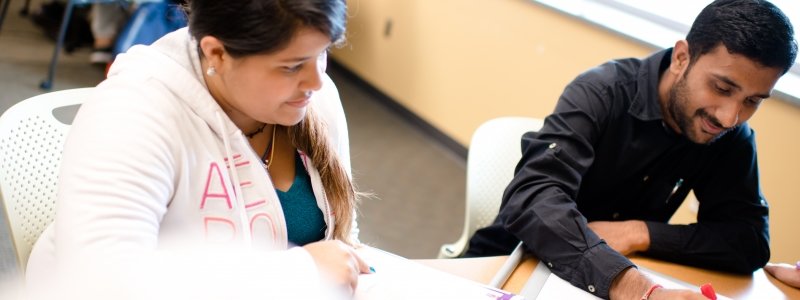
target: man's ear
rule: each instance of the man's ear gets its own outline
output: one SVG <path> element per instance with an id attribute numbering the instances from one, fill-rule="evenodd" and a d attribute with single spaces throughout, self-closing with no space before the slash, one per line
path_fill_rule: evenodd
<path id="1" fill-rule="evenodd" d="M 225 61 L 226 57 L 226 51 L 223 43 L 218 39 L 212 36 L 205 36 L 200 40 L 199 45 L 200 49 L 204 57 L 207 61 L 209 66 L 213 66 L 219 70 Z"/>
<path id="2" fill-rule="evenodd" d="M 670 72 L 671 72 L 677 75 L 683 73 L 687 69 L 690 62 L 691 56 L 689 52 L 688 42 L 685 40 L 678 40 L 673 48 L 670 66 Z"/>

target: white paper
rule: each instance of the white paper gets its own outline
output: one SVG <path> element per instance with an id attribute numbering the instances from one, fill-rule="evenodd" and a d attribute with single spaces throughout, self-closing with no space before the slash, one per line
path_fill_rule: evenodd
<path id="1" fill-rule="evenodd" d="M 375 273 L 360 275 L 354 299 L 359 300 L 382 299 L 426 299 L 505 300 L 519 300 L 523 297 L 511 295 L 505 292 L 494 289 L 486 285 L 443 272 L 378 249 L 367 247 L 357 249 L 359 256 L 375 269 Z"/>
<path id="2" fill-rule="evenodd" d="M 601 299 L 589 293 L 570 284 L 570 283 L 551 273 L 545 283 L 535 300 L 565 299 L 586 300 L 590 300 Z M 651 270 L 639 266 L 639 271 L 643 273 L 656 283 L 661 284 L 664 288 L 671 289 L 687 289 L 699 292 L 699 287 L 681 281 Z M 731 299 L 718 294 L 716 298 L 720 300 Z"/>
<path id="3" fill-rule="evenodd" d="M 591 294 L 572 285 L 554 274 L 551 274 L 540 292 L 536 300 L 554 299 L 589 300 L 601 299 Z"/>

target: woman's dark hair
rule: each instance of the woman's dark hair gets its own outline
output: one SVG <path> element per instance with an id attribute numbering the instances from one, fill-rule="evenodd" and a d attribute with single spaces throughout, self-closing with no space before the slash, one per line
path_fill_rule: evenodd
<path id="1" fill-rule="evenodd" d="M 692 63 L 701 56 L 711 51 L 721 43 L 725 46 L 730 53 L 743 55 L 767 67 L 781 68 L 785 74 L 791 67 L 796 59 L 798 48 L 792 25 L 782 11 L 770 2 L 763 0 L 717 0 L 705 7 L 696 18 L 686 38 L 688 43 Z"/>
<path id="2" fill-rule="evenodd" d="M 333 43 L 340 42 L 344 34 L 346 22 L 346 7 L 345 0 L 189 0 L 187 4 L 187 13 L 189 17 L 189 31 L 198 42 L 203 36 L 213 36 L 221 41 L 230 55 L 236 57 L 258 54 L 267 54 L 279 51 L 287 46 L 297 31 L 303 27 L 309 27 L 328 35 Z"/>

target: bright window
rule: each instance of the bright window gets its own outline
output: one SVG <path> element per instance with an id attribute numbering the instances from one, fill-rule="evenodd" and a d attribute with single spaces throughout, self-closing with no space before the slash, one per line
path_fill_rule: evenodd
<path id="1" fill-rule="evenodd" d="M 533 1 L 585 20 L 645 43 L 656 48 L 665 48 L 673 46 L 675 41 L 684 38 L 697 14 L 711 1 L 707 0 L 674 0 L 668 1 L 646 0 L 533 0 Z M 783 76 L 777 84 L 775 90 L 780 96 L 800 105 L 800 62 L 796 62 L 790 72 Z M 794 27 L 796 40 L 800 29 L 800 0 L 772 0 L 771 2 L 780 8 L 790 19 Z"/>

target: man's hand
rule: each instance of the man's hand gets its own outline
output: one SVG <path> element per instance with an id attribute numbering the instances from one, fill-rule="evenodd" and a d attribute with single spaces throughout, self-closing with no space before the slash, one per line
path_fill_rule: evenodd
<path id="1" fill-rule="evenodd" d="M 628 255 L 635 252 L 648 250 L 650 242 L 649 232 L 646 225 L 643 221 L 635 220 L 621 221 L 616 222 L 608 221 L 597 221 L 588 223 L 588 227 L 596 233 L 601 238 L 613 249 L 623 255 Z"/>
<path id="2" fill-rule="evenodd" d="M 610 290 L 610 299 L 614 300 L 621 299 L 641 299 L 647 291 L 654 283 L 636 269 L 632 267 L 621 272 L 612 283 Z M 647 300 L 673 299 L 702 300 L 707 300 L 709 299 L 699 293 L 688 290 L 681 290 L 657 288 L 650 295 Z"/>
<path id="3" fill-rule="evenodd" d="M 783 263 L 779 264 L 768 263 L 764 268 L 765 271 L 777 279 L 793 287 L 800 288 L 800 270 L 798 267 Z M 800 261 L 796 264 L 800 265 Z"/>

